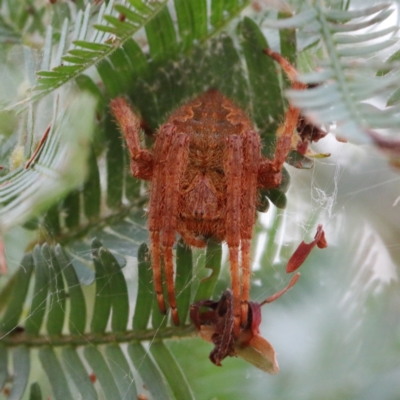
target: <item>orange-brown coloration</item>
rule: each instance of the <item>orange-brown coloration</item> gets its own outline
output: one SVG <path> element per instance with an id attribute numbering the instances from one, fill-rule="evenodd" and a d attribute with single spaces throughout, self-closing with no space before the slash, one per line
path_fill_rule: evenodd
<path id="1" fill-rule="evenodd" d="M 240 326 L 246 325 L 247 318 L 251 272 L 250 261 L 250 246 L 253 227 L 255 222 L 258 190 L 276 188 L 281 182 L 281 172 L 285 159 L 291 148 L 291 141 L 299 119 L 299 110 L 290 106 L 284 122 L 277 132 L 275 156 L 271 160 L 261 157 L 260 138 L 248 116 L 236 105 L 216 90 L 212 89 L 177 109 L 159 130 L 152 150 L 141 149 L 139 139 L 140 121 L 123 98 L 116 98 L 111 103 L 111 108 L 124 134 L 131 157 L 131 172 L 135 177 L 151 181 L 151 191 L 149 209 L 149 227 L 151 243 L 151 255 L 155 289 L 160 310 L 166 312 L 162 288 L 162 258 L 164 263 L 168 299 L 174 323 L 179 324 L 174 288 L 173 259 L 172 249 L 177 231 L 189 246 L 204 247 L 208 238 L 213 237 L 221 241 L 225 240 L 228 245 L 232 285 L 234 316 L 234 335 L 239 336 Z M 293 88 L 304 89 L 305 85 L 295 81 L 296 72 L 292 66 L 278 54 L 268 50 L 267 54 L 277 60 L 291 79 Z"/>

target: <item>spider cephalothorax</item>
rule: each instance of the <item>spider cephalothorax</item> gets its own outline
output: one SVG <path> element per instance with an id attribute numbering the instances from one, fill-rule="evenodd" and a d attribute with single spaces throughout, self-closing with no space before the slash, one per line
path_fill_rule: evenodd
<path id="1" fill-rule="evenodd" d="M 141 149 L 139 138 L 140 121 L 123 98 L 116 98 L 111 103 L 111 108 L 124 134 L 131 157 L 131 172 L 135 177 L 151 181 L 151 188 L 148 224 L 151 242 L 151 255 L 155 289 L 160 310 L 166 312 L 162 288 L 162 263 L 163 259 L 168 298 L 174 323 L 179 324 L 174 288 L 173 249 L 176 232 L 180 234 L 187 244 L 196 247 L 204 247 L 208 237 L 213 237 L 228 244 L 232 286 L 234 317 L 234 331 L 237 336 L 247 321 L 250 281 L 250 247 L 253 227 L 255 222 L 258 190 L 277 188 L 281 181 L 281 171 L 286 157 L 291 149 L 292 138 L 298 122 L 299 109 L 289 106 L 285 119 L 277 133 L 275 156 L 271 159 L 263 158 L 260 151 L 260 138 L 251 121 L 244 111 L 218 91 L 213 88 L 177 109 L 159 129 L 152 149 Z M 278 54 L 268 50 L 267 54 L 279 62 L 292 81 L 292 87 L 305 90 L 305 85 L 295 81 L 296 72 L 292 66 Z"/>

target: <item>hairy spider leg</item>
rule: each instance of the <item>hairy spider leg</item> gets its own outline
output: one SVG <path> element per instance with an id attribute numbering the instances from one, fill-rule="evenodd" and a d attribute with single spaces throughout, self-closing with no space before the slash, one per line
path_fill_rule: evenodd
<path id="1" fill-rule="evenodd" d="M 164 208 L 163 204 L 165 200 L 165 190 L 166 184 L 164 171 L 166 167 L 168 151 L 175 131 L 174 126 L 167 124 L 162 126 L 158 134 L 154 147 L 154 154 L 153 177 L 150 194 L 149 211 L 148 224 L 150 235 L 151 264 L 153 272 L 154 287 L 160 311 L 165 314 L 166 310 L 162 286 L 162 281 L 160 233 L 162 229 L 162 224 Z"/>
<path id="2" fill-rule="evenodd" d="M 241 180 L 241 236 L 242 277 L 241 316 L 241 325 L 245 326 L 247 322 L 248 307 L 251 275 L 251 255 L 250 251 L 253 228 L 256 221 L 257 182 L 258 168 L 261 156 L 260 149 L 260 137 L 255 131 L 245 132 L 243 151 L 243 176 L 247 178 Z"/>
<path id="3" fill-rule="evenodd" d="M 297 126 L 300 115 L 300 110 L 290 104 L 289 105 L 283 124 L 278 128 L 275 154 L 273 160 L 264 159 L 260 162 L 258 181 L 259 186 L 266 188 L 271 188 L 279 186 L 282 176 L 280 172 L 287 156 L 291 149 L 292 137 Z M 296 80 L 298 74 L 295 68 L 283 57 L 278 53 L 274 52 L 267 48 L 264 52 L 279 63 L 284 71 L 287 75 L 292 83 L 292 89 L 301 90 L 307 89 L 307 85 Z"/>
<path id="4" fill-rule="evenodd" d="M 149 225 L 151 248 L 150 246 L 154 285 L 160 311 L 166 314 L 166 309 L 162 287 L 161 250 L 160 233 L 162 228 L 163 210 L 166 183 L 165 180 L 165 173 L 166 157 L 168 153 L 174 131 L 173 125 L 167 124 L 163 126 L 158 134 L 154 149 L 155 159 L 149 150 L 141 148 L 139 138 L 140 120 L 131 109 L 125 99 L 121 97 L 111 100 L 111 109 L 119 124 L 124 134 L 131 158 L 131 171 L 134 177 L 149 180 L 155 178 L 152 183 L 149 210 Z"/>
<path id="5" fill-rule="evenodd" d="M 132 110 L 124 98 L 119 97 L 112 100 L 110 104 L 111 109 L 124 135 L 131 158 L 130 168 L 132 175 L 140 179 L 151 180 L 153 173 L 153 155 L 149 150 L 141 148 L 139 135 L 140 125 L 140 119 Z"/>
<path id="6" fill-rule="evenodd" d="M 226 237 L 226 241 L 229 248 L 230 269 L 232 284 L 232 289 L 234 301 L 233 310 L 234 308 L 234 335 L 238 336 L 240 332 L 241 312 L 240 274 L 239 265 L 239 253 L 241 220 L 240 203 L 241 188 L 242 166 L 241 158 L 242 154 L 242 146 L 243 138 L 235 134 L 227 136 L 227 147 L 226 156 L 224 160 L 224 167 L 227 187 L 226 192 L 226 217 L 225 221 Z"/>
<path id="7" fill-rule="evenodd" d="M 175 233 L 177 229 L 178 210 L 180 191 L 180 182 L 187 165 L 189 148 L 189 135 L 182 133 L 175 133 L 172 139 L 165 166 L 165 172 L 167 185 L 165 186 L 164 201 L 164 208 L 162 224 L 161 241 L 163 252 L 164 263 L 167 291 L 169 304 L 173 321 L 177 325 L 179 325 L 179 320 L 176 302 L 174 282 L 174 277 L 173 254 L 172 250 L 175 239 Z"/>

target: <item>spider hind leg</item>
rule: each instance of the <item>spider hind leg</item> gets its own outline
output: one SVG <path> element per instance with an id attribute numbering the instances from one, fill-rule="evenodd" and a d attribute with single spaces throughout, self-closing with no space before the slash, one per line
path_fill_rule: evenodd
<path id="1" fill-rule="evenodd" d="M 242 145 L 243 139 L 240 135 L 228 135 L 227 142 L 227 151 L 224 162 L 224 167 L 227 185 L 226 198 L 226 220 L 225 224 L 226 232 L 226 241 L 229 248 L 229 255 L 231 279 L 233 298 L 234 330 L 234 334 L 237 338 L 240 332 L 241 318 L 241 297 L 240 278 L 239 255 L 241 216 L 240 209 L 242 166 L 241 158 L 242 156 Z"/>
<path id="2" fill-rule="evenodd" d="M 241 183 L 241 246 L 242 268 L 242 291 L 241 298 L 242 302 L 241 307 L 241 325 L 246 326 L 247 322 L 248 306 L 250 290 L 251 270 L 251 241 L 254 225 L 256 221 L 257 183 L 258 168 L 261 156 L 260 151 L 261 147 L 259 135 L 254 131 L 245 132 L 243 151 L 243 167 Z"/>

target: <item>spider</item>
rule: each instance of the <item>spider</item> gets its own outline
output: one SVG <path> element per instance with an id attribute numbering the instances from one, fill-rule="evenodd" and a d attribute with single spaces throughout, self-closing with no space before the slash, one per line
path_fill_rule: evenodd
<path id="1" fill-rule="evenodd" d="M 253 229 L 256 219 L 256 210 L 259 189 L 270 189 L 278 187 L 282 178 L 281 170 L 292 145 L 292 139 L 299 121 L 300 114 L 299 109 L 289 105 L 284 121 L 277 131 L 275 155 L 272 159 L 262 158 L 260 150 L 260 137 L 246 113 L 216 89 L 211 89 L 177 109 L 159 129 L 152 149 L 141 148 L 139 139 L 140 119 L 132 110 L 124 98 L 119 97 L 111 101 L 111 109 L 125 137 L 131 158 L 130 168 L 132 175 L 140 179 L 151 181 L 148 222 L 151 243 L 150 248 L 155 290 L 160 311 L 166 313 L 162 279 L 162 264 L 164 267 L 168 300 L 174 324 L 179 324 L 174 285 L 173 248 L 177 231 L 188 246 L 205 247 L 208 238 L 213 237 L 220 241 L 226 241 L 228 246 L 233 300 L 234 334 L 238 337 L 241 327 L 246 327 L 248 310 L 251 271 L 250 260 L 250 249 Z M 268 49 L 264 51 L 279 63 L 292 82 L 292 88 L 304 90 L 306 85 L 296 81 L 297 72 L 291 64 L 279 54 Z"/>

